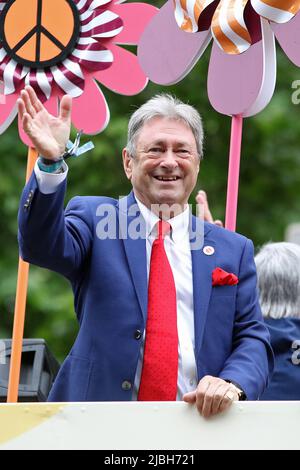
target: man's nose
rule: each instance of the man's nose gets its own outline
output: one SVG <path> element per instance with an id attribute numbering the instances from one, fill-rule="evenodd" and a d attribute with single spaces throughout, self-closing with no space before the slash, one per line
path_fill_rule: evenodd
<path id="1" fill-rule="evenodd" d="M 164 167 L 165 168 L 172 169 L 178 167 L 178 163 L 176 158 L 176 154 L 170 149 L 167 149 L 169 150 L 165 151 L 162 161 L 161 160 L 160 166 Z"/>

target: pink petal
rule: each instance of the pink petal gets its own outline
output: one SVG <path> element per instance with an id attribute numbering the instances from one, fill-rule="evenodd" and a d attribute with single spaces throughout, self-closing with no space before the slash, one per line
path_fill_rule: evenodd
<path id="1" fill-rule="evenodd" d="M 58 114 L 58 100 L 57 91 L 53 92 L 49 100 L 48 100 L 44 103 L 43 104 L 49 113 L 55 116 L 59 115 Z M 24 131 L 22 127 L 20 119 L 18 121 L 19 130 L 19 134 L 22 141 L 25 145 L 29 147 L 33 147 L 32 141 L 31 140 Z"/>
<path id="2" fill-rule="evenodd" d="M 77 129 L 83 130 L 83 133 L 93 135 L 99 133 L 105 129 L 109 121 L 110 114 L 105 98 L 100 89 L 90 75 L 86 76 L 85 88 L 83 93 L 80 97 L 73 99 L 72 118 L 72 122 Z"/>
<path id="3" fill-rule="evenodd" d="M 268 104 L 273 95 L 276 79 L 276 56 L 274 36 L 267 20 L 261 19 L 261 23 L 263 35 L 263 39 L 250 47 L 248 50 L 241 54 L 235 55 L 227 54 L 220 49 L 216 44 L 213 45 L 208 72 L 208 93 L 211 104 L 218 112 L 227 115 L 236 115 L 241 114 L 246 117 L 257 114 Z"/>
<path id="4" fill-rule="evenodd" d="M 138 62 L 136 55 L 120 47 L 111 45 L 110 48 L 113 54 L 114 58 L 113 62 L 110 68 L 94 73 L 93 76 L 100 82 L 108 88 L 119 94 L 128 95 L 133 95 L 138 93 L 144 89 L 148 81 Z"/>
<path id="5" fill-rule="evenodd" d="M 48 100 L 44 103 L 44 107 L 46 108 L 49 113 L 55 116 L 58 116 L 58 112 L 59 108 L 58 103 L 58 93 L 57 91 L 53 91 L 51 96 L 49 100 Z"/>
<path id="6" fill-rule="evenodd" d="M 138 43 L 143 32 L 146 26 L 153 17 L 159 10 L 155 7 L 151 5 L 142 3 L 131 3 L 129 4 L 116 4 L 109 6 L 109 10 L 114 12 L 119 15 L 123 22 L 124 27 L 122 31 L 114 39 L 117 44 L 130 44 L 134 45 Z"/>
<path id="7" fill-rule="evenodd" d="M 300 37 L 299 33 L 300 29 L 300 13 L 297 13 L 295 17 L 288 22 L 284 24 L 276 24 L 271 22 L 270 25 L 275 34 L 277 40 L 284 51 L 288 57 L 296 66 L 300 67 Z"/>
<path id="8" fill-rule="evenodd" d="M 1 92 L 0 99 L 0 134 L 4 133 L 6 130 L 8 128 L 15 118 L 17 114 L 17 108 L 16 101 L 19 97 L 19 93 L 15 93 L 8 95 L 3 95 Z"/>
<path id="9" fill-rule="evenodd" d="M 206 31 L 197 33 L 189 33 L 185 32 L 178 27 L 174 15 L 173 0 L 169 0 L 154 17 L 147 26 L 141 38 L 138 48 L 138 57 L 143 70 L 148 77 L 154 82 L 159 84 L 168 85 L 176 83 L 186 76 L 203 53 L 211 39 L 211 35 L 210 31 Z"/>

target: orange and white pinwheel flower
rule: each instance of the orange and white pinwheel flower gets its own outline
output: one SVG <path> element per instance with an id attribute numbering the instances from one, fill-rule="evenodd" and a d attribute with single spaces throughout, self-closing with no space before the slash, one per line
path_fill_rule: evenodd
<path id="1" fill-rule="evenodd" d="M 268 103 L 273 95 L 276 79 L 276 62 L 275 37 L 291 61 L 300 67 L 299 33 L 300 29 L 300 0 L 169 0 L 147 26 L 139 45 L 138 56 L 143 69 L 149 78 L 156 83 L 168 85 L 178 82 L 188 73 L 206 49 L 209 43 L 213 42 L 208 74 L 208 93 L 211 103 L 216 110 L 224 114 L 250 116 L 260 112 Z"/>
<path id="2" fill-rule="evenodd" d="M 249 7 L 251 5 L 254 12 L 266 19 L 278 23 L 285 23 L 293 18 L 300 8 L 300 0 L 222 0 L 218 1 L 214 0 L 173 0 L 175 9 L 175 18 L 178 25 L 183 31 L 190 32 L 198 32 L 207 29 L 205 26 L 209 20 L 211 27 L 211 32 L 214 39 L 222 50 L 230 54 L 238 54 L 248 49 L 255 39 L 251 37 L 251 15 Z M 246 9 L 248 5 L 249 14 Z"/>

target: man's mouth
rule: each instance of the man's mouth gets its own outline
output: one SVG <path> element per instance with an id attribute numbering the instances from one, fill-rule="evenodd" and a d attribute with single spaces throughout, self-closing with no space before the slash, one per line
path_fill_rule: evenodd
<path id="1" fill-rule="evenodd" d="M 178 176 L 155 176 L 153 177 L 159 181 L 168 182 L 176 181 L 180 179 L 182 179 Z"/>

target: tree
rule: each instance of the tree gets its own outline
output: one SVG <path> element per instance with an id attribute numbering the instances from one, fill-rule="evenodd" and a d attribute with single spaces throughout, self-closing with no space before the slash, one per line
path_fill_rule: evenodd
<path id="1" fill-rule="evenodd" d="M 278 241 L 283 240 L 285 227 L 290 223 L 299 221 L 300 195 L 299 189 L 300 173 L 299 136 L 300 132 L 299 107 L 292 104 L 292 82 L 299 77 L 299 72 L 279 50 L 278 55 L 278 75 L 276 91 L 270 105 L 257 116 L 246 120 L 244 126 L 237 230 L 251 238 L 257 246 L 269 240 Z M 193 70 L 180 84 L 163 88 L 150 83 L 140 95 L 132 97 L 119 96 L 105 89 L 105 94 L 110 106 L 111 120 L 107 129 L 100 135 L 93 137 L 95 150 L 69 163 L 70 171 L 66 200 L 76 195 L 106 195 L 116 197 L 127 194 L 130 190 L 130 186 L 123 172 L 120 149 L 126 144 L 126 128 L 128 119 L 134 109 L 156 93 L 169 92 L 196 106 L 203 116 L 205 131 L 205 157 L 201 165 L 200 178 L 196 189 L 204 188 L 208 193 L 212 211 L 216 218 L 224 219 L 230 131 L 230 118 L 216 113 L 211 107 L 207 98 L 206 81 L 210 50 L 208 50 Z M 24 180 L 27 149 L 18 139 L 17 128 L 15 123 L 1 137 L 1 158 L 0 215 L 2 222 L 0 236 L 0 338 L 11 337 L 18 258 L 17 233 L 17 218 L 18 204 Z M 72 293 L 68 282 L 58 275 L 36 267 L 31 267 L 25 333 L 25 337 L 44 337 L 59 360 L 63 360 L 76 336 L 77 326 L 74 313 Z M 190 201 L 194 201 L 195 191 Z"/>

